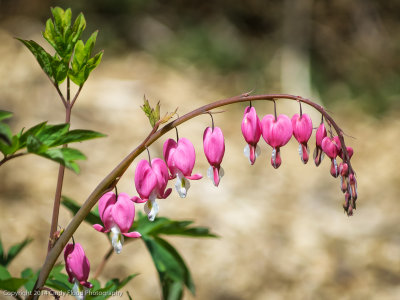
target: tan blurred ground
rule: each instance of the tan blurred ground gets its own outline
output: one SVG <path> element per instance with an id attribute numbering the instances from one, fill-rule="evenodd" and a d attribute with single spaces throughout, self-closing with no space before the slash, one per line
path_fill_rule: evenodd
<path id="1" fill-rule="evenodd" d="M 342 211 L 342 197 L 338 181 L 329 176 L 329 163 L 326 159 L 318 169 L 311 162 L 305 166 L 299 160 L 295 139 L 282 149 L 283 165 L 276 171 L 269 165 L 270 149 L 261 141 L 262 155 L 251 168 L 243 154 L 244 143 L 240 130 L 243 105 L 229 106 L 226 113 L 215 116 L 216 125 L 222 127 L 226 140 L 226 152 L 223 165 L 226 174 L 217 190 L 207 178 L 192 184 L 188 198 L 180 199 L 175 192 L 166 200 L 160 201 L 160 215 L 178 219 L 194 219 L 198 225 L 208 226 L 221 238 L 203 240 L 183 238 L 168 238 L 178 249 L 190 267 L 197 287 L 197 299 L 400 299 L 400 232 L 399 221 L 400 205 L 399 112 L 393 112 L 380 119 L 361 114 L 351 104 L 334 107 L 326 104 L 346 133 L 357 138 L 346 140 L 356 150 L 352 162 L 357 172 L 359 197 L 358 209 L 350 219 Z M 82 203 L 97 184 L 123 157 L 145 137 L 150 128 L 140 108 L 144 94 L 154 102 L 160 100 L 164 111 L 178 107 L 181 115 L 196 107 L 221 98 L 233 96 L 229 91 L 241 85 L 235 77 L 226 78 L 212 74 L 201 74 L 193 67 L 180 72 L 157 64 L 145 53 L 135 53 L 117 58 L 108 57 L 106 52 L 104 60 L 85 86 L 73 112 L 72 127 L 97 130 L 106 134 L 107 138 L 84 143 L 78 146 L 90 158 L 80 164 L 82 168 L 80 176 L 67 171 L 63 194 Z M 9 266 L 13 276 L 17 276 L 25 267 L 40 268 L 44 258 L 58 166 L 54 163 L 32 155 L 10 161 L 0 168 L 0 206 L 1 238 L 6 248 L 29 235 L 35 241 Z M 63 108 L 56 94 L 32 56 L 5 31 L 0 29 L 0 108 L 16 113 L 11 125 L 14 131 L 47 120 L 53 124 L 63 122 Z M 160 299 L 157 273 L 141 240 L 126 246 L 120 255 L 112 258 L 100 279 L 104 282 L 111 277 L 123 277 L 136 272 L 141 274 L 122 290 L 129 290 L 134 299 Z M 105 237 L 84 223 L 75 235 L 75 239 L 84 245 L 94 273 L 108 247 Z M 196 146 L 197 160 L 195 171 L 206 174 L 207 164 L 202 151 L 202 132 L 210 123 L 209 116 L 202 116 L 179 127 L 180 137 L 189 137 Z M 119 191 L 135 194 L 133 180 L 135 163 L 120 181 Z M 291 115 L 297 110 L 297 105 L 283 101 L 277 105 L 279 112 Z M 255 105 L 260 116 L 271 112 L 272 104 L 259 102 Z M 174 135 L 170 133 L 151 147 L 151 154 L 160 156 L 164 139 Z M 61 209 L 60 226 L 66 226 L 71 216 L 65 209 Z M 276 86 L 268 84 L 258 93 L 274 93 Z M 313 114 L 314 125 L 319 121 L 319 115 Z M 195 299 L 187 292 L 184 299 Z M 40 36 L 29 36 L 36 41 Z"/>

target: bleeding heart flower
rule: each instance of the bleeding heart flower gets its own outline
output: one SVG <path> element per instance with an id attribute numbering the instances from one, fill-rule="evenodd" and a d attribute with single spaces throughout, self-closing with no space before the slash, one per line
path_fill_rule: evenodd
<path id="1" fill-rule="evenodd" d="M 78 243 L 74 244 L 70 243 L 65 246 L 64 253 L 65 266 L 68 276 L 68 281 L 74 284 L 73 289 L 73 293 L 77 299 L 84 299 L 87 288 L 92 288 L 93 286 L 88 280 L 90 269 L 90 264 L 81 245 Z"/>
<path id="2" fill-rule="evenodd" d="M 262 124 L 262 135 L 265 141 L 273 148 L 271 162 L 272 166 L 276 169 L 281 165 L 280 148 L 281 147 L 287 144 L 291 137 L 293 132 L 291 121 L 288 116 L 281 114 L 276 118 L 272 115 L 265 115 L 261 122 Z"/>
<path id="3" fill-rule="evenodd" d="M 188 139 L 184 138 L 180 138 L 177 143 L 172 139 L 168 139 L 164 144 L 163 148 L 163 152 L 164 158 L 166 162 L 171 175 L 169 179 L 177 178 L 175 185 L 176 190 L 181 198 L 185 198 L 187 194 L 187 191 L 190 187 L 190 183 L 188 179 L 193 180 L 198 180 L 202 178 L 202 174 L 196 174 L 192 175 L 192 171 L 194 167 L 195 161 L 195 150 L 193 145 Z"/>
<path id="4" fill-rule="evenodd" d="M 151 165 L 147 160 L 142 160 L 139 162 L 135 171 L 135 183 L 136 189 L 141 199 L 139 202 L 146 202 L 144 208 L 149 220 L 153 222 L 158 212 L 158 205 L 156 202 L 156 198 L 160 199 L 164 199 L 168 197 L 172 190 L 171 187 L 165 191 L 168 182 L 169 176 L 168 169 L 164 161 L 159 158 L 155 158 L 151 161 Z"/>
<path id="5" fill-rule="evenodd" d="M 222 161 L 224 155 L 225 149 L 225 145 L 223 133 L 219 127 L 214 127 L 214 129 L 207 127 L 204 132 L 203 137 L 203 142 L 204 152 L 207 159 L 210 165 L 207 173 L 208 177 L 212 180 L 215 186 L 218 186 L 221 178 L 224 174 L 224 170 L 220 165 Z"/>
<path id="6" fill-rule="evenodd" d="M 316 148 L 315 148 L 313 156 L 314 160 L 316 166 L 319 166 L 324 157 L 324 153 L 322 149 L 322 140 L 327 136 L 327 132 L 325 128 L 323 121 L 318 128 L 316 132 Z"/>
<path id="7" fill-rule="evenodd" d="M 113 192 L 106 192 L 99 200 L 99 204 L 98 209 L 100 217 L 104 225 L 104 227 L 99 224 L 92 225 L 96 231 L 107 233 L 111 231 L 112 244 L 116 253 L 120 254 L 124 240 L 124 236 L 134 238 L 141 237 L 141 234 L 137 232 L 128 232 L 134 221 L 135 211 L 134 202 L 140 202 L 140 199 L 136 196 L 131 199 L 126 193 L 120 193 L 117 198 Z"/>
<path id="8" fill-rule="evenodd" d="M 257 145 L 262 133 L 261 122 L 257 115 L 256 111 L 254 107 L 247 106 L 244 112 L 244 115 L 241 126 L 242 133 L 247 143 L 246 147 L 244 149 L 244 154 L 249 160 L 252 166 L 255 162 L 256 158 L 260 153 L 260 149 Z"/>
<path id="9" fill-rule="evenodd" d="M 336 158 L 340 150 L 340 141 L 337 136 L 333 138 L 327 137 L 325 137 L 322 141 L 322 149 L 329 158 L 330 156 L 331 162 L 331 167 L 330 172 L 333 177 L 337 178 L 339 174 L 339 171 L 337 163 Z"/>
<path id="10" fill-rule="evenodd" d="M 311 119 L 307 113 L 301 114 L 303 115 L 296 114 L 292 117 L 291 122 L 292 120 L 293 135 L 299 143 L 299 153 L 302 161 L 305 165 L 308 161 L 309 157 L 309 149 L 307 143 L 311 136 L 313 127 Z"/>

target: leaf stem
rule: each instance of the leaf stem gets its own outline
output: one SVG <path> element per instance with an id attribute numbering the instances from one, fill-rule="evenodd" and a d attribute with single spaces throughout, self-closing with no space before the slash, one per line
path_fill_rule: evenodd
<path id="1" fill-rule="evenodd" d="M 106 263 L 108 260 L 112 255 L 114 251 L 114 248 L 111 246 L 103 258 L 102 262 L 100 264 L 97 269 L 93 278 L 96 279 L 99 277 L 104 268 Z"/>
<path id="2" fill-rule="evenodd" d="M 202 106 L 167 124 L 157 131 L 160 122 L 157 122 L 150 133 L 141 144 L 125 157 L 97 186 L 92 192 L 79 210 L 69 223 L 64 232 L 56 242 L 48 254 L 41 270 L 33 291 L 40 289 L 44 285 L 47 278 L 58 257 L 73 234 L 102 195 L 106 192 L 112 190 L 119 180 L 136 157 L 142 153 L 145 149 L 165 134 L 177 126 L 195 117 L 205 113 L 213 109 L 235 103 L 260 100 L 271 101 L 281 99 L 285 99 L 303 102 L 320 112 L 332 125 L 336 131 L 341 142 L 342 150 L 344 154 L 345 161 L 349 167 L 349 172 L 354 173 L 350 162 L 343 136 L 343 131 L 326 111 L 323 107 L 307 99 L 301 97 L 288 94 L 274 94 L 252 95 L 245 94 L 221 100 Z M 33 296 L 34 300 L 39 297 Z"/>
<path id="3" fill-rule="evenodd" d="M 28 154 L 27 152 L 22 152 L 24 153 L 19 153 L 6 156 L 4 156 L 4 157 L 0 162 L 0 166 L 4 164 L 6 162 L 14 158 L 22 156 Z"/>

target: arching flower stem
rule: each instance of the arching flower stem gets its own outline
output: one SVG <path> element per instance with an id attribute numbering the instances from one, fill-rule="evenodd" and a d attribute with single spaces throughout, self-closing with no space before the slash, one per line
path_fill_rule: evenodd
<path id="1" fill-rule="evenodd" d="M 315 103 L 308 99 L 293 95 L 287 94 L 269 94 L 255 95 L 243 94 L 211 103 L 198 108 L 178 118 L 159 129 L 160 122 L 156 123 L 152 130 L 142 143 L 124 158 L 98 185 L 89 196 L 80 209 L 72 219 L 66 228 L 64 232 L 56 242 L 48 254 L 45 261 L 31 295 L 35 295 L 34 291 L 42 288 L 49 274 L 57 259 L 72 235 L 83 221 L 102 195 L 106 192 L 111 191 L 136 157 L 142 153 L 145 149 L 169 131 L 197 116 L 216 108 L 240 102 L 257 101 L 276 101 L 280 99 L 284 99 L 296 101 L 304 103 L 312 107 L 321 113 L 328 123 L 332 125 L 336 132 L 341 143 L 343 154 L 344 162 L 348 164 L 349 172 L 355 174 L 350 162 L 349 157 L 343 136 L 343 131 L 321 105 Z M 32 296 L 27 299 L 37 299 L 37 296 Z"/>

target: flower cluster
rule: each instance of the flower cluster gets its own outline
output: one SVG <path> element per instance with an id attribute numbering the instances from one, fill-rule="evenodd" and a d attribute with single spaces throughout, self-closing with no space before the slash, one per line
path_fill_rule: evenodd
<path id="1" fill-rule="evenodd" d="M 171 193 L 172 189 L 167 187 L 169 180 L 175 180 L 175 188 L 180 198 L 185 198 L 190 187 L 190 180 L 198 180 L 202 178 L 202 174 L 193 174 L 196 157 L 195 149 L 192 143 L 186 138 L 181 138 L 177 136 L 177 140 L 169 139 L 165 141 L 163 148 L 163 159 L 155 158 L 146 160 L 142 159 L 137 165 L 134 178 L 136 190 L 139 196 L 132 197 L 124 193 L 116 194 L 112 192 L 105 193 L 99 200 L 98 212 L 103 225 L 97 224 L 93 225 L 94 229 L 103 233 L 110 233 L 112 244 L 116 253 L 121 253 L 124 237 L 136 238 L 141 237 L 140 232 L 130 231 L 135 218 L 135 204 L 144 203 L 144 209 L 150 221 L 154 221 L 159 209 L 156 199 L 166 199 Z M 300 114 L 294 114 L 292 118 L 282 114 L 277 117 L 275 105 L 275 115 L 267 114 L 260 120 L 254 107 L 249 106 L 245 109 L 241 127 L 243 136 L 247 144 L 243 152 L 252 166 L 260 154 L 260 148 L 258 144 L 261 136 L 272 149 L 271 164 L 276 170 L 282 163 L 280 149 L 288 143 L 293 135 L 299 145 L 298 150 L 302 163 L 306 164 L 309 159 L 309 148 L 308 144 L 313 130 L 313 125 L 310 116 L 300 110 Z M 349 162 L 354 150 L 350 147 L 342 148 L 341 139 L 337 136 L 327 135 L 323 117 L 316 131 L 314 158 L 314 164 L 318 167 L 326 154 L 331 160 L 330 174 L 336 178 L 340 176 L 341 182 L 341 189 L 345 196 L 344 208 L 348 215 L 352 215 L 357 197 L 357 184 L 354 172 Z M 215 126 L 212 118 L 212 126 L 205 129 L 203 136 L 203 146 L 205 156 L 210 165 L 207 174 L 215 186 L 219 185 L 224 172 L 221 165 L 225 152 L 225 140 L 221 129 Z M 91 284 L 87 281 L 89 272 L 89 263 L 80 244 L 76 243 L 67 245 L 64 252 L 66 267 L 70 282 L 75 284 L 74 289 L 78 292 L 82 292 L 86 288 L 90 288 Z M 337 157 L 343 161 L 338 164 Z"/>
<path id="2" fill-rule="evenodd" d="M 293 135 L 299 144 L 299 154 L 302 162 L 305 164 L 309 161 L 309 152 L 308 142 L 312 134 L 313 126 L 310 116 L 300 110 L 300 114 L 295 114 L 291 119 L 287 116 L 283 114 L 278 116 L 270 114 L 264 116 L 261 121 L 258 116 L 254 107 L 249 106 L 245 108 L 243 120 L 241 126 L 243 136 L 247 144 L 244 150 L 245 156 L 249 158 L 250 163 L 253 165 L 256 159 L 260 154 L 260 148 L 257 144 L 262 136 L 267 144 L 272 147 L 271 165 L 276 169 L 280 167 L 282 161 L 280 153 L 280 148 L 286 145 Z M 352 215 L 356 206 L 355 202 L 357 198 L 357 185 L 354 172 L 349 166 L 350 159 L 353 154 L 353 150 L 350 146 L 346 148 L 346 156 L 344 153 L 338 136 L 327 136 L 323 118 L 316 132 L 316 147 L 314 153 L 314 161 L 316 166 L 319 166 L 325 154 L 331 159 L 331 165 L 330 172 L 332 176 L 336 178 L 340 175 L 341 181 L 341 189 L 345 195 L 345 202 L 343 206 L 348 215 Z M 337 157 L 341 157 L 342 161 L 338 166 Z"/>

